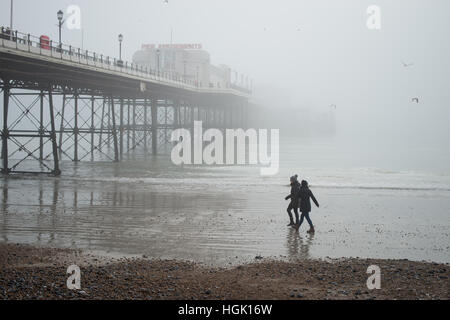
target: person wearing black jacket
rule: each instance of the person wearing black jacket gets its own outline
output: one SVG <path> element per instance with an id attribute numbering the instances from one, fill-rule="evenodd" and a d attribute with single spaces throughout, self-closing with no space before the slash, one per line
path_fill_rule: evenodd
<path id="1" fill-rule="evenodd" d="M 311 190 L 309 189 L 308 182 L 304 180 L 303 180 L 300 187 L 299 191 L 300 205 L 301 217 L 300 221 L 297 225 L 297 229 L 299 229 L 303 222 L 305 217 L 310 226 L 310 231 L 309 229 L 308 233 L 315 233 L 315 230 L 311 220 L 309 214 L 310 213 L 312 208 L 310 199 L 311 200 L 312 199 L 316 206 L 319 208 L 319 204 Z"/>
<path id="2" fill-rule="evenodd" d="M 289 200 L 290 199 L 291 201 L 287 209 L 288 214 L 290 219 L 290 224 L 288 224 L 288 228 L 290 226 L 295 226 L 299 224 L 299 215 L 298 211 L 299 205 L 299 198 L 300 184 L 298 181 L 298 175 L 296 175 L 290 178 L 291 186 L 291 193 L 285 199 L 285 200 Z M 296 222 L 294 223 L 292 212 L 293 209 L 296 217 Z"/>

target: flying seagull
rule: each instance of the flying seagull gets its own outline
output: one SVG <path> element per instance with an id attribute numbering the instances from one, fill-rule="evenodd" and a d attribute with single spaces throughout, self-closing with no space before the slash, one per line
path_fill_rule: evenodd
<path id="1" fill-rule="evenodd" d="M 412 101 L 413 102 L 418 104 L 419 102 L 419 98 L 413 98 Z"/>
<path id="2" fill-rule="evenodd" d="M 406 67 L 414 66 L 414 63 L 405 63 L 403 60 L 402 63 L 405 68 Z"/>
<path id="3" fill-rule="evenodd" d="M 330 108 L 338 109 L 336 108 L 338 107 L 334 104 L 332 104 L 331 106 L 330 104 Z"/>

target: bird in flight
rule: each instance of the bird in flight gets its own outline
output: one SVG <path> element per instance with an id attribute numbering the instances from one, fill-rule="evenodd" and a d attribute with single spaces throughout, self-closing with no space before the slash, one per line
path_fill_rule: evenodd
<path id="1" fill-rule="evenodd" d="M 412 101 L 413 102 L 418 104 L 419 102 L 419 98 L 413 98 Z"/>
<path id="2" fill-rule="evenodd" d="M 330 108 L 338 109 L 336 108 L 338 107 L 334 104 L 332 104 L 331 106 L 330 104 Z"/>
<path id="3" fill-rule="evenodd" d="M 164 2 L 165 4 L 169 4 L 169 0 L 164 0 Z"/>
<path id="4" fill-rule="evenodd" d="M 414 66 L 414 63 L 405 63 L 403 60 L 402 63 L 405 68 L 406 67 Z"/>

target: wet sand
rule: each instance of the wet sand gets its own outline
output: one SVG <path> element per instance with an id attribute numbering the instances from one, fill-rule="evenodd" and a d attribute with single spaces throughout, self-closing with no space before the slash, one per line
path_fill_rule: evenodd
<path id="1" fill-rule="evenodd" d="M 86 299 L 93 300 L 97 299 L 178 300 L 182 299 L 209 300 L 235 299 L 278 300 L 306 300 L 327 299 L 336 300 L 407 299 L 446 300 L 450 299 L 449 264 L 443 264 L 402 260 L 358 259 L 284 261 L 257 259 L 252 263 L 226 268 L 211 267 L 193 262 L 139 258 L 114 258 L 95 255 L 82 250 L 59 249 L 0 243 L 0 299 Z M 81 269 L 81 289 L 73 291 L 67 289 L 66 284 L 68 276 L 67 267 L 72 264 L 77 264 Z M 382 274 L 380 290 L 368 290 L 366 284 L 368 276 L 366 272 L 369 265 L 379 265 Z"/>
<path id="2" fill-rule="evenodd" d="M 258 255 L 286 260 L 355 257 L 386 259 L 405 259 L 445 263 L 450 263 L 450 191 L 445 189 L 446 181 L 435 182 L 438 177 L 433 176 L 421 184 L 423 176 L 368 171 L 302 170 L 302 172 L 315 172 L 313 190 L 321 205 L 320 209 L 314 208 L 311 217 L 316 227 L 315 238 L 306 234 L 306 224 L 297 234 L 286 227 L 288 220 L 284 198 L 290 191 L 283 177 L 262 178 L 250 168 L 174 168 L 160 163 L 135 161 L 116 164 L 85 164 L 66 168 L 66 175 L 60 178 L 48 177 L 11 177 L 0 180 L 0 240 L 4 242 L 97 251 L 123 255 L 146 255 L 151 258 L 164 260 L 183 259 L 219 267 L 250 262 Z M 380 188 L 381 185 L 395 187 L 399 189 Z M 410 184 L 423 189 L 408 189 Z M 440 186 L 438 191 L 429 188 Z"/>

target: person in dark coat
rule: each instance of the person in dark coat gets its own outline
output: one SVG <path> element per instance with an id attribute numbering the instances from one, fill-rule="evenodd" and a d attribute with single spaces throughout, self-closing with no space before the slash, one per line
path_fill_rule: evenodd
<path id="1" fill-rule="evenodd" d="M 285 200 L 289 200 L 290 199 L 291 201 L 287 209 L 288 214 L 290 219 L 290 224 L 287 226 L 294 226 L 299 224 L 299 215 L 298 211 L 299 205 L 299 198 L 300 184 L 298 181 L 298 175 L 296 175 L 290 178 L 291 186 L 291 193 L 285 199 Z M 296 222 L 294 223 L 292 212 L 293 209 L 296 217 Z"/>
<path id="2" fill-rule="evenodd" d="M 299 190 L 300 206 L 301 216 L 300 221 L 297 225 L 297 229 L 299 229 L 303 223 L 304 219 L 306 219 L 310 226 L 310 231 L 309 229 L 308 233 L 315 233 L 315 230 L 309 215 L 312 209 L 310 200 L 312 199 L 316 206 L 319 208 L 319 204 L 311 190 L 309 189 L 308 182 L 304 180 L 303 180 L 301 184 L 301 186 Z"/>

